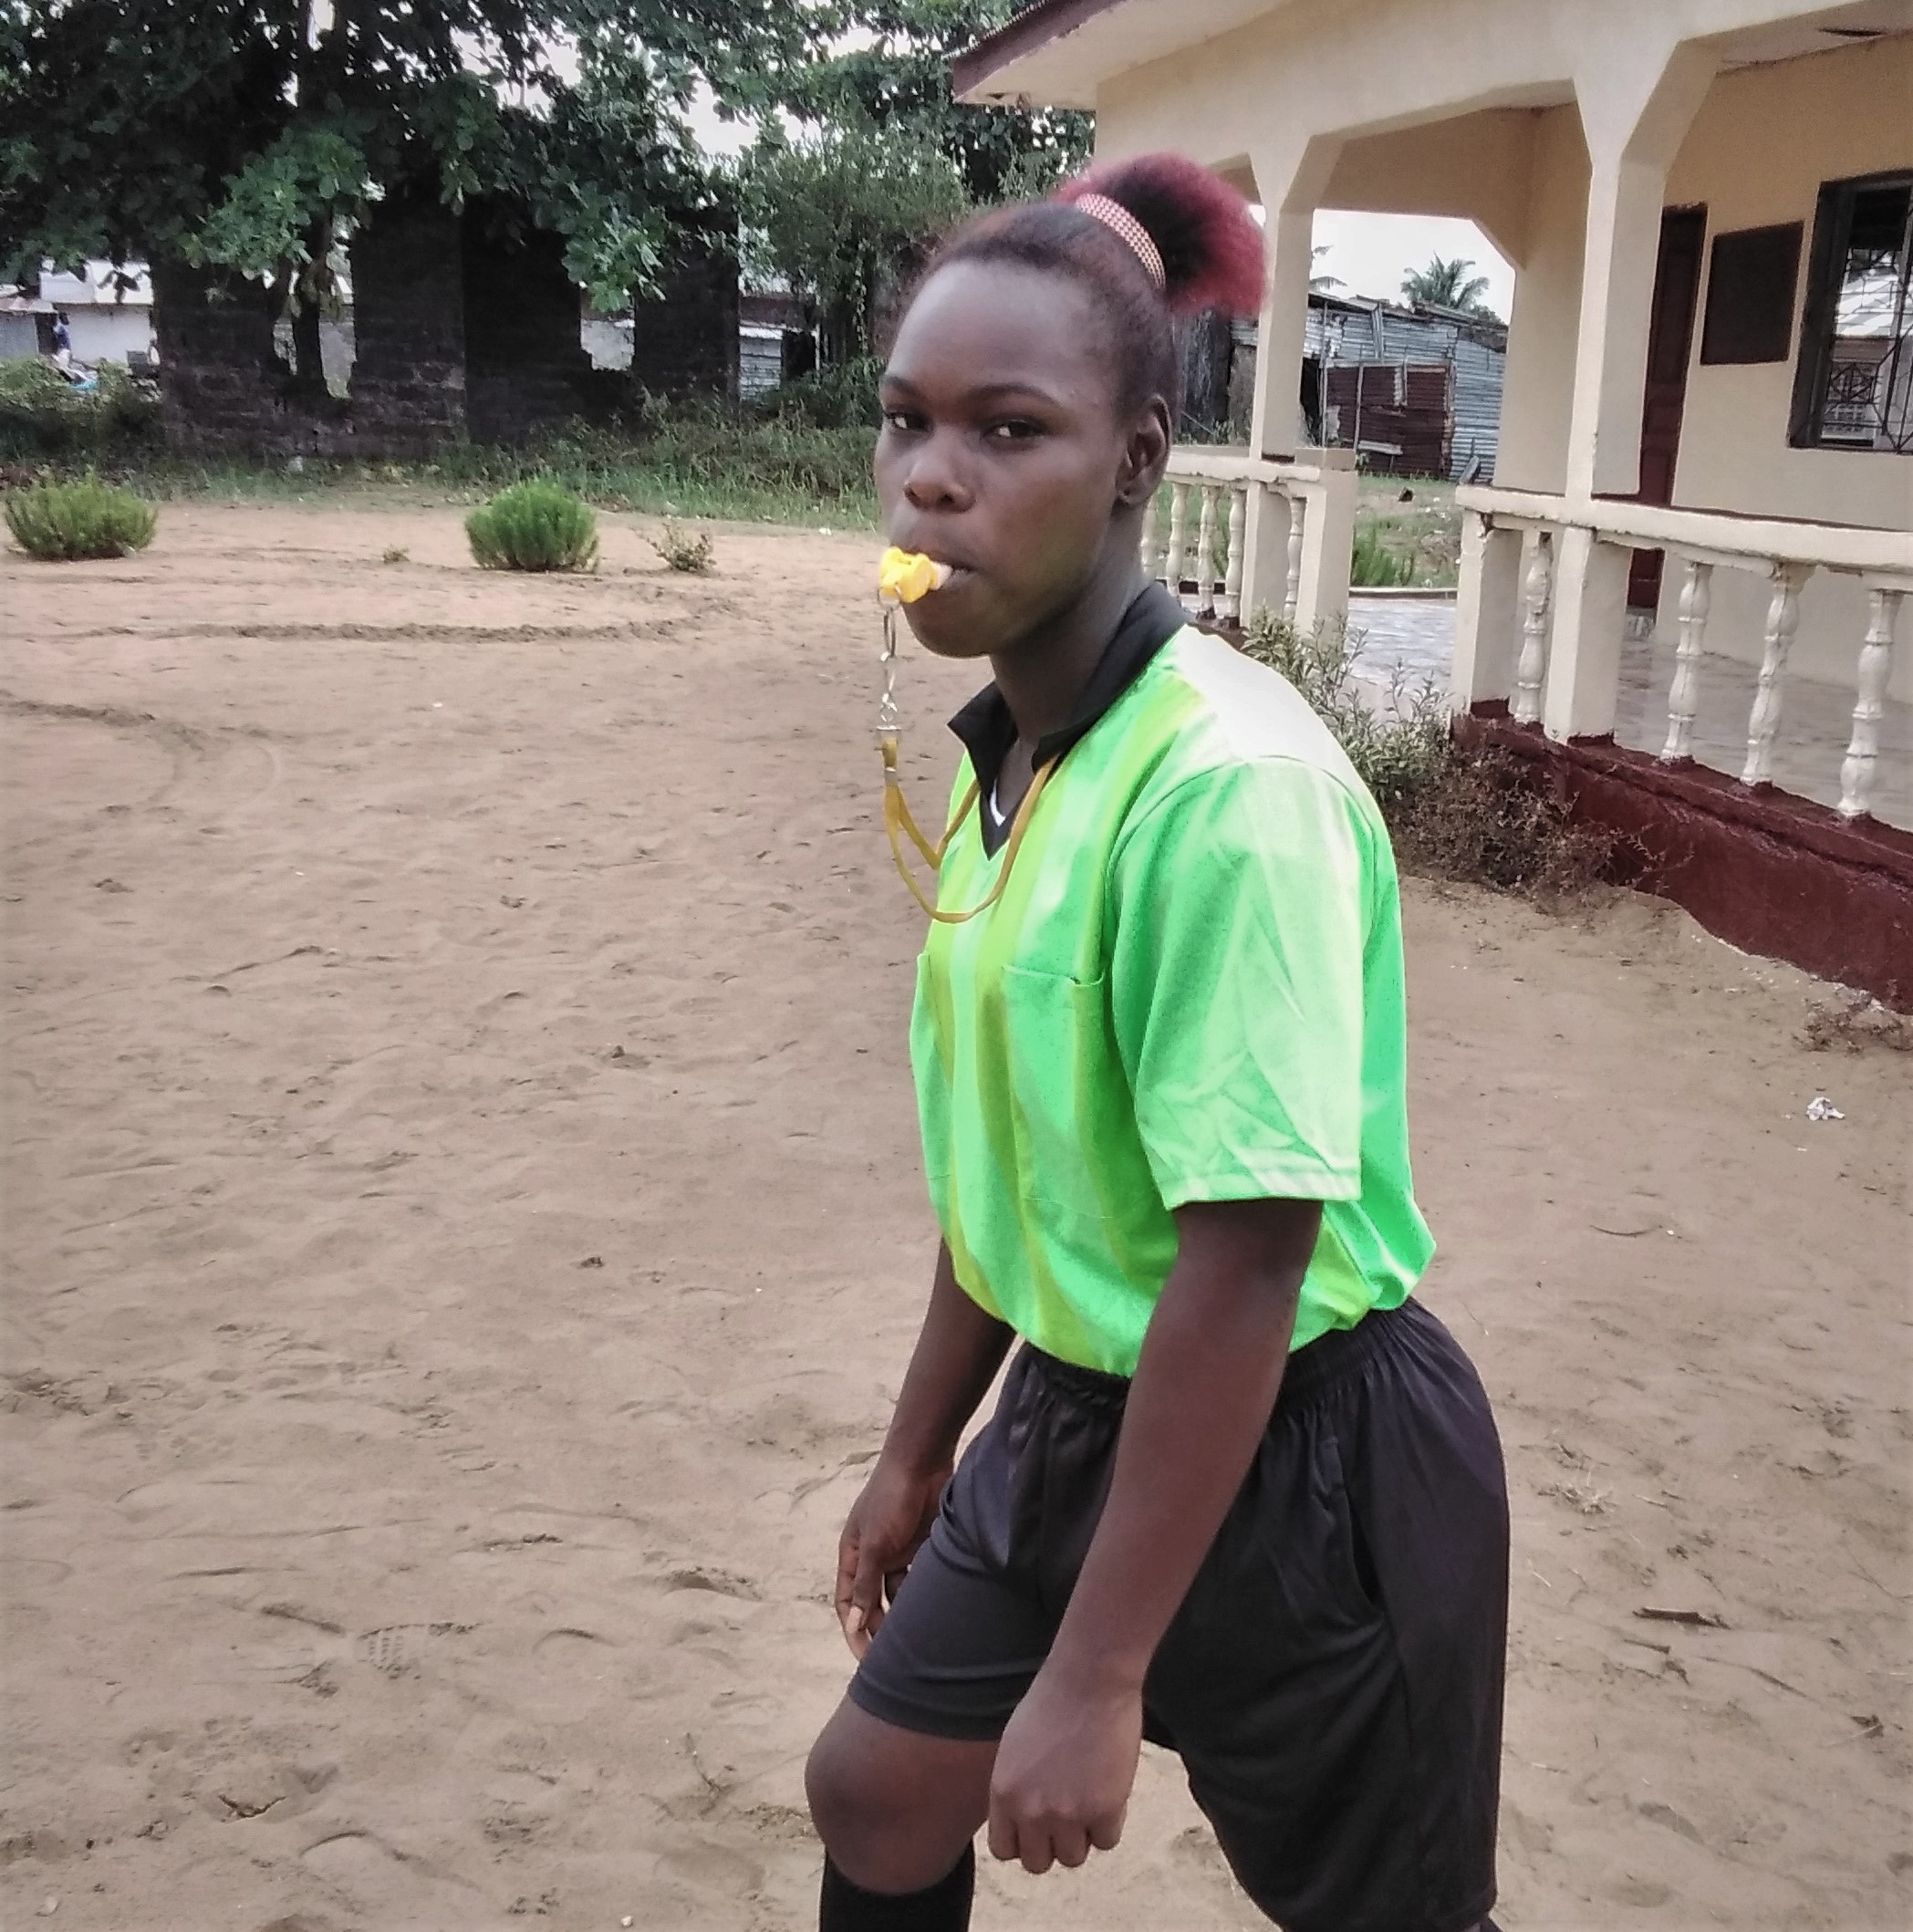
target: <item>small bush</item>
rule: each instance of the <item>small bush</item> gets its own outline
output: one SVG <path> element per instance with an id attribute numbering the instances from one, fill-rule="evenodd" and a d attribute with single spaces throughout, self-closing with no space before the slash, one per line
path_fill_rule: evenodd
<path id="1" fill-rule="evenodd" d="M 136 381 L 119 364 L 101 363 L 94 389 L 76 389 L 45 358 L 35 357 L 0 359 L 0 456 L 45 456 L 76 452 L 103 455 L 112 449 L 134 452 L 158 442 L 161 406 L 157 390 L 150 383 Z"/>
<path id="2" fill-rule="evenodd" d="M 466 518 L 466 531 L 474 558 L 482 567 L 526 571 L 586 570 L 597 567 L 598 545 L 595 513 L 577 496 L 555 482 L 535 477 L 510 486 Z"/>
<path id="3" fill-rule="evenodd" d="M 1404 587 L 1413 583 L 1417 574 L 1417 557 L 1412 552 L 1405 554 L 1388 548 L 1378 526 L 1373 524 L 1361 524 L 1356 530 L 1351 555 L 1351 586 L 1357 587 Z"/>
<path id="4" fill-rule="evenodd" d="M 401 565 L 409 561 L 409 548 L 391 545 L 383 551 L 381 561 L 386 566 Z"/>
<path id="5" fill-rule="evenodd" d="M 874 429 L 879 421 L 879 387 L 883 365 L 880 358 L 864 358 L 818 370 L 782 385 L 764 400 L 766 412 L 785 421 L 823 430 Z"/>
<path id="6" fill-rule="evenodd" d="M 1567 803 L 1530 784 L 1517 760 L 1499 751 L 1466 751 L 1456 744 L 1447 705 L 1431 680 L 1411 688 L 1398 677 L 1380 704 L 1363 695 L 1352 672 L 1360 634 L 1325 625 L 1305 634 L 1264 610 L 1255 614 L 1244 640 L 1244 652 L 1281 671 L 1328 725 L 1386 815 L 1399 861 L 1406 869 L 1520 893 L 1555 905 L 1586 895 L 1603 878 L 1616 857 L 1616 842 L 1608 836 L 1572 822 Z"/>
<path id="7" fill-rule="evenodd" d="M 7 492 L 5 500 L 5 517 L 14 539 L 24 551 L 44 560 L 83 560 L 118 557 L 147 547 L 157 527 L 154 508 L 128 491 L 106 484 L 90 473 L 82 480 L 65 483 L 44 483 L 30 488 Z"/>
<path id="8" fill-rule="evenodd" d="M 660 535 L 650 540 L 660 557 L 673 572 L 702 575 L 709 573 L 712 566 L 714 553 L 712 538 L 708 532 L 691 534 L 674 523 L 666 522 Z"/>

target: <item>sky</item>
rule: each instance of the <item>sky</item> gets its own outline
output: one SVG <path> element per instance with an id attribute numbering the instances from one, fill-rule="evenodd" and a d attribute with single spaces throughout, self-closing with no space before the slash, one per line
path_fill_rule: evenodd
<path id="1" fill-rule="evenodd" d="M 1346 286 L 1334 292 L 1398 299 L 1401 279 L 1409 270 L 1425 267 L 1433 254 L 1469 259 L 1490 284 L 1484 300 L 1505 321 L 1510 315 L 1514 273 L 1474 223 L 1464 220 L 1406 215 L 1385 215 L 1320 210 L 1315 217 L 1315 244 L 1329 250 L 1315 263 L 1315 274 L 1336 275 Z"/>
<path id="2" fill-rule="evenodd" d="M 1325 210 L 1316 213 L 1315 242 L 1329 250 L 1315 264 L 1315 274 L 1336 275 L 1344 286 L 1334 292 L 1398 300 L 1402 278 L 1409 270 L 1424 267 L 1434 254 L 1469 259 L 1489 280 L 1486 302 L 1504 321 L 1509 317 L 1514 274 L 1474 223 L 1457 219 L 1357 213 Z M 707 96 L 695 105 L 689 119 L 701 144 L 712 154 L 734 154 L 747 145 L 753 131 L 749 123 L 721 120 Z"/>

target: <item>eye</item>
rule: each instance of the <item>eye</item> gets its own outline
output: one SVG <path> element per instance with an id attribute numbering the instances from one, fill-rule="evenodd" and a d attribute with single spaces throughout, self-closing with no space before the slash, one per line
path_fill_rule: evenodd
<path id="1" fill-rule="evenodd" d="M 1024 419 L 1013 419 L 993 424 L 986 432 L 987 440 L 1001 442 L 1020 442 L 1033 440 L 1044 433 L 1042 425 Z"/>
<path id="2" fill-rule="evenodd" d="M 886 410 L 883 414 L 883 421 L 886 428 L 903 434 L 922 427 L 922 418 L 908 410 Z"/>

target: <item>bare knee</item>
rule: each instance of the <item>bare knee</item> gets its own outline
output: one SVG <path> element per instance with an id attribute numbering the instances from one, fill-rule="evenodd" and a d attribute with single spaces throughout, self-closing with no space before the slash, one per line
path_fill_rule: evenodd
<path id="1" fill-rule="evenodd" d="M 993 1747 L 918 1736 L 882 1723 L 846 1703 L 819 1735 L 806 1766 L 806 1788 L 814 1823 L 834 1864 L 855 1885 L 878 1893 L 906 1894 L 936 1885 L 954 1866 L 985 1816 Z"/>

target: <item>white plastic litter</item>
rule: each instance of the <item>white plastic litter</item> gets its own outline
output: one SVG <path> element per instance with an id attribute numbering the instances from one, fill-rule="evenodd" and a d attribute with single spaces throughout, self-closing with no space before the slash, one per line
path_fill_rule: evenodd
<path id="1" fill-rule="evenodd" d="M 1835 1106 L 1826 1096 L 1818 1096 L 1811 1102 L 1806 1110 L 1806 1117 L 1809 1121 L 1815 1122 L 1838 1121 L 1845 1117 L 1843 1112 Z"/>

